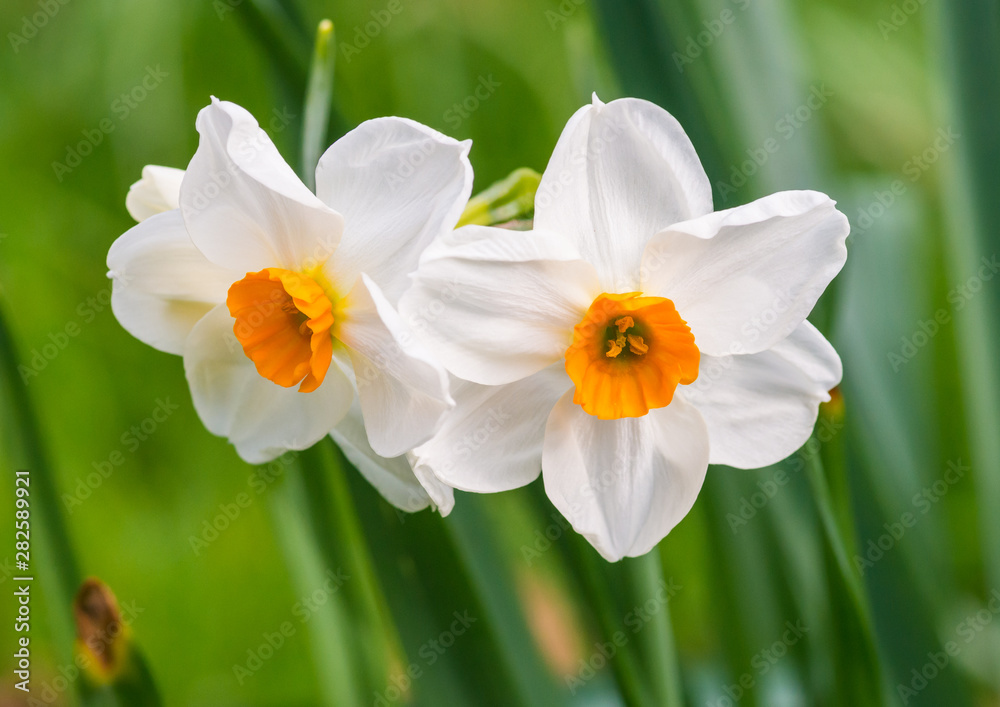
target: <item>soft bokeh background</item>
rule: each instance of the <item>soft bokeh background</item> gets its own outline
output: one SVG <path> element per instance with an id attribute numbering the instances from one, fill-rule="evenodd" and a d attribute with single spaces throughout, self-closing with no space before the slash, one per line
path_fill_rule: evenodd
<path id="1" fill-rule="evenodd" d="M 998 3 L 841 0 L 480 0 L 123 2 L 119 0 L 4 0 L 0 13 L 0 305 L 16 340 L 52 466 L 63 513 L 82 574 L 100 577 L 136 615 L 132 627 L 167 705 L 328 705 L 323 645 L 298 618 L 305 585 L 293 576 L 275 525 L 285 473 L 268 483 L 202 427 L 192 407 L 179 358 L 157 352 L 129 336 L 109 312 L 105 257 L 111 242 L 131 225 L 123 197 L 146 163 L 185 167 L 197 144 L 194 117 L 214 94 L 253 112 L 291 163 L 297 159 L 305 70 L 317 21 L 328 16 L 338 27 L 334 131 L 383 114 L 408 116 L 458 138 L 472 138 L 477 191 L 522 165 L 541 171 L 566 119 L 596 91 L 604 101 L 631 94 L 654 100 L 678 115 L 705 161 L 720 209 L 781 189 L 815 188 L 833 195 L 854 226 L 848 265 L 810 319 L 830 335 L 845 361 L 845 380 L 807 450 L 775 468 L 753 471 L 714 468 L 691 515 L 658 547 L 665 574 L 678 588 L 665 606 L 644 595 L 661 620 L 669 610 L 685 702 L 692 705 L 996 705 L 1000 697 L 1000 592 L 1000 471 L 997 367 L 998 293 Z M 422 705 L 621 704 L 614 665 L 607 667 L 596 644 L 608 640 L 616 616 L 629 637 L 637 615 L 627 585 L 599 617 L 578 566 L 591 560 L 559 523 L 538 486 L 489 498 L 460 495 L 455 516 L 442 525 L 429 514 L 398 515 L 354 478 L 350 483 L 405 650 L 390 670 L 416 663 L 423 673 L 400 700 Z M 70 611 L 48 589 L 44 548 L 35 541 L 34 680 L 38 691 L 71 659 L 69 644 L 56 638 Z M 11 556 L 12 469 L 26 461 L 16 435 L 24 410 L 8 385 L 3 406 L 2 559 Z M 0 570 L 0 704 L 22 704 L 11 687 L 12 567 Z M 256 672 L 240 681 L 233 672 L 286 620 L 298 629 Z M 253 500 L 207 547 L 193 548 L 191 539 L 242 492 Z M 480 621 L 431 663 L 427 646 L 466 608 Z M 93 488 L 86 477 L 116 452 L 113 472 Z M 140 426 L 164 401 L 177 408 L 145 433 Z M 639 619 L 638 646 L 663 624 Z M 109 130 L 76 164 L 72 150 Z M 615 584 L 629 564 L 596 570 Z M 72 688 L 55 703 L 73 704 Z"/>

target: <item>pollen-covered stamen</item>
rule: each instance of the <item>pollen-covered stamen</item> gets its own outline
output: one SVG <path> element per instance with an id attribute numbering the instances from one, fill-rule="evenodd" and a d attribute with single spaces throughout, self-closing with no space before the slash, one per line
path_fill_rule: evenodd
<path id="1" fill-rule="evenodd" d="M 614 327 L 618 329 L 616 334 L 609 326 L 614 338 L 608 338 L 606 357 L 611 358 L 616 358 L 628 347 L 627 351 L 637 356 L 643 355 L 648 351 L 648 347 L 645 343 L 641 335 L 628 333 L 636 327 L 635 320 L 630 315 L 614 319 Z"/>
<path id="2" fill-rule="evenodd" d="M 566 352 L 566 370 L 575 385 L 574 401 L 587 412 L 602 419 L 644 416 L 650 409 L 664 407 L 670 403 L 677 385 L 689 384 L 697 378 L 700 355 L 690 330 L 670 300 L 658 297 L 644 297 L 639 293 L 603 294 L 594 300 L 583 321 L 575 327 L 573 343 Z"/>
<path id="3" fill-rule="evenodd" d="M 330 297 L 314 279 L 306 275 L 278 268 L 271 268 L 250 274 L 230 287 L 226 303 L 235 321 L 234 332 L 247 357 L 251 359 L 260 375 L 283 387 L 291 387 L 299 383 L 299 392 L 312 392 L 322 383 L 332 360 L 333 341 L 331 332 L 334 322 L 333 306 Z"/>
<path id="4" fill-rule="evenodd" d="M 648 352 L 648 347 L 644 342 L 641 336 L 628 335 L 629 349 L 631 353 L 641 356 Z"/>

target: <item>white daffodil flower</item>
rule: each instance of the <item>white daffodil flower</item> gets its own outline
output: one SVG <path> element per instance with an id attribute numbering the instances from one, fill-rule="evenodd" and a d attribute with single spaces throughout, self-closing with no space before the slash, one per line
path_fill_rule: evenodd
<path id="1" fill-rule="evenodd" d="M 140 223 L 114 242 L 107 257 L 113 281 L 112 309 L 124 328 L 142 341 L 165 352 L 182 355 L 195 407 L 209 431 L 229 439 L 246 462 L 263 463 L 289 450 L 303 450 L 331 433 L 366 477 L 391 502 L 411 512 L 432 503 L 446 514 L 453 504 L 452 490 L 428 473 L 422 486 L 403 455 L 432 435 L 452 403 L 445 371 L 403 323 L 395 308 L 422 251 L 437 235 L 453 230 L 471 193 L 470 142 L 458 142 L 418 123 L 397 117 L 367 121 L 328 148 L 316 170 L 316 195 L 301 182 L 250 114 L 239 106 L 214 99 L 198 116 L 199 147 L 186 172 L 149 166 L 129 193 L 129 210 Z"/>
<path id="2" fill-rule="evenodd" d="M 671 114 L 648 102 L 629 98 L 604 104 L 596 98 L 571 118 L 558 142 L 537 192 L 534 230 L 527 233 L 472 225 L 442 236 L 424 253 L 412 288 L 399 305 L 405 321 L 422 332 L 450 373 L 469 382 L 452 388 L 458 405 L 432 440 L 413 451 L 417 466 L 459 489 L 490 493 L 522 486 L 541 474 L 550 500 L 607 560 L 647 553 L 687 514 L 699 493 L 709 463 L 754 468 L 779 461 L 799 448 L 811 435 L 819 405 L 841 378 L 841 363 L 834 349 L 805 318 L 845 261 L 849 224 L 827 196 L 811 191 L 781 192 L 744 206 L 714 213 L 709 181 L 687 135 Z"/>

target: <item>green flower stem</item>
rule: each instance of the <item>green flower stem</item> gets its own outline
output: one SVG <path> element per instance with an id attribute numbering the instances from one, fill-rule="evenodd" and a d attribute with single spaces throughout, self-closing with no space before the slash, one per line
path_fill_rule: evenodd
<path id="1" fill-rule="evenodd" d="M 18 451 L 17 457 L 30 472 L 30 511 L 32 547 L 27 575 L 38 577 L 35 586 L 45 597 L 50 609 L 48 614 L 58 652 L 63 662 L 69 662 L 75 633 L 71 617 L 72 600 L 81 581 L 80 570 L 63 516 L 53 472 L 42 438 L 33 404 L 25 385 L 20 379 L 18 368 L 19 357 L 13 337 L 0 307 L 0 401 L 7 403 L 0 406 L 4 429 L 13 432 L 13 445 Z"/>
<path id="2" fill-rule="evenodd" d="M 957 132 L 962 136 L 957 145 L 959 175 L 950 181 L 941 202 L 947 204 L 949 233 L 945 239 L 950 258 L 950 275 L 955 283 L 965 280 L 982 258 L 996 257 L 1000 250 L 1000 176 L 996 167 L 1000 158 L 1000 74 L 996 71 L 1000 57 L 1000 28 L 997 21 L 997 9 L 994 3 L 954 2 L 939 5 L 939 21 L 932 25 L 939 29 L 947 71 L 943 81 L 951 98 L 950 118 L 955 119 Z M 1000 369 L 997 365 L 997 350 L 1000 345 L 996 324 L 1000 317 L 1000 287 L 988 282 L 982 293 L 973 298 L 956 314 L 957 342 L 964 396 L 965 417 L 975 476 L 987 587 L 1000 585 L 1000 438 L 996 428 L 1000 413 Z"/>
<path id="3" fill-rule="evenodd" d="M 887 685 L 883 675 L 873 622 L 862 583 L 852 568 L 846 545 L 840 533 L 831 493 L 819 455 L 813 454 L 806 459 L 806 470 L 820 517 L 824 546 L 832 561 L 829 569 L 834 586 L 840 586 L 831 592 L 835 601 L 842 596 L 846 600 L 846 606 L 840 607 L 850 624 L 839 628 L 852 639 L 843 643 L 851 646 L 850 655 L 844 657 L 844 670 L 850 670 L 851 691 L 858 705 L 878 705 L 892 702 L 886 693 Z"/>
<path id="4" fill-rule="evenodd" d="M 511 577 L 510 569 L 501 556 L 492 532 L 496 527 L 489 519 L 488 506 L 490 499 L 478 494 L 468 494 L 461 498 L 450 515 L 442 522 L 452 539 L 458 558 L 467 569 L 475 590 L 496 629 L 497 651 L 503 656 L 522 704 L 534 707 L 553 707 L 565 703 L 553 679 L 546 669 L 528 628 Z"/>
<path id="5" fill-rule="evenodd" d="M 327 129 L 330 116 L 333 91 L 336 50 L 334 24 L 329 20 L 324 18 L 318 25 L 311 68 L 305 98 L 301 154 L 302 178 L 310 189 L 315 189 L 315 170 L 323 150 L 327 134 Z"/>
<path id="6" fill-rule="evenodd" d="M 266 54 L 271 57 L 286 87 L 295 94 L 301 95 L 305 88 L 309 61 L 303 34 L 276 0 L 249 0 L 237 8 L 239 15 Z"/>
<path id="7" fill-rule="evenodd" d="M 328 583 L 331 571 L 336 574 L 340 567 L 325 559 L 321 541 L 317 541 L 315 509 L 305 477 L 315 472 L 302 464 L 293 464 L 282 483 L 270 497 L 270 507 L 274 521 L 277 539 L 286 561 L 296 591 L 308 596 Z M 350 614 L 344 591 L 338 590 L 327 595 L 327 600 L 319 605 L 307 625 L 320 684 L 323 703 L 329 707 L 352 707 L 364 704 L 358 678 L 361 670 L 355 664 L 357 639 L 350 625 Z M 344 587 L 357 580 L 348 571 Z"/>
<path id="8" fill-rule="evenodd" d="M 340 453 L 332 439 L 327 437 L 302 454 L 302 466 L 306 473 L 304 484 L 310 497 L 318 543 L 326 548 L 326 554 L 343 565 L 351 579 L 345 590 L 361 631 L 359 642 L 365 659 L 363 665 L 370 690 L 381 690 L 387 682 L 390 659 L 399 659 L 403 654 L 400 639 L 375 571 L 370 547 L 362 528 L 347 480 L 347 473 L 357 473 Z"/>
<path id="9" fill-rule="evenodd" d="M 680 671 L 670 618 L 669 603 L 663 603 L 651 616 L 650 624 L 643 627 L 637 635 L 641 652 L 644 653 L 656 705 L 664 707 L 680 707 L 683 703 Z M 623 569 L 631 575 L 637 605 L 641 605 L 650 599 L 661 595 L 665 585 L 659 552 L 656 548 L 640 558 L 622 560 Z"/>
<path id="10" fill-rule="evenodd" d="M 608 565 L 581 535 L 569 531 L 567 538 L 569 566 L 583 592 L 588 606 L 594 611 L 605 641 L 610 640 L 616 632 L 622 631 L 624 615 L 617 607 L 611 588 L 611 571 Z M 613 659 L 609 661 L 627 707 L 643 707 L 657 705 L 645 687 L 641 677 L 643 672 L 636 653 L 636 647 L 631 643 L 624 643 Z"/>

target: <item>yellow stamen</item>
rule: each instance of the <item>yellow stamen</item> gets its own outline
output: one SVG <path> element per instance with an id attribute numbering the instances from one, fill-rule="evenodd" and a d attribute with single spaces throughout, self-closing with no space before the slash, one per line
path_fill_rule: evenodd
<path id="1" fill-rule="evenodd" d="M 639 355 L 645 355 L 648 351 L 648 347 L 644 342 L 641 336 L 628 335 L 629 350 L 634 354 Z"/>

